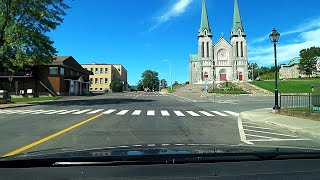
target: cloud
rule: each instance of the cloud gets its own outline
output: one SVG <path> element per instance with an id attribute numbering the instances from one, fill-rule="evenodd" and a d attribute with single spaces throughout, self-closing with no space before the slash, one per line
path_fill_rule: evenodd
<path id="1" fill-rule="evenodd" d="M 306 20 L 306 22 L 301 24 L 296 27 L 292 29 L 281 33 L 281 37 L 294 34 L 299 33 L 305 32 L 311 30 L 315 28 L 320 28 L 320 15 L 319 17 L 313 18 Z M 266 35 L 259 37 L 255 39 L 250 42 L 252 44 L 259 43 L 264 41 L 269 40 L 269 34 L 266 34 Z"/>
<path id="2" fill-rule="evenodd" d="M 149 28 L 149 32 L 152 31 L 157 28 L 164 23 L 165 23 L 176 17 L 180 16 L 181 14 L 185 13 L 186 10 L 190 5 L 193 1 L 194 0 L 178 0 L 178 1 L 171 5 L 167 10 L 162 13 L 161 14 L 161 15 L 156 17 L 156 22 L 153 26 Z"/>
<path id="3" fill-rule="evenodd" d="M 308 48 L 314 46 L 320 46 L 320 27 L 313 29 L 307 28 L 305 29 L 309 29 L 303 33 L 302 29 L 299 30 L 295 29 L 297 30 L 286 31 L 289 33 L 286 35 L 290 34 L 295 35 L 291 37 L 300 39 L 298 41 L 294 41 L 290 43 L 282 44 L 279 42 L 277 49 L 278 60 L 279 64 L 285 63 L 286 64 L 291 59 L 295 57 L 299 56 L 299 54 L 301 49 Z M 274 63 L 273 47 L 271 43 L 271 42 L 267 45 L 265 44 L 261 46 L 255 46 L 249 45 L 248 48 L 249 60 L 257 63 L 260 65 L 264 66 L 268 66 Z"/>

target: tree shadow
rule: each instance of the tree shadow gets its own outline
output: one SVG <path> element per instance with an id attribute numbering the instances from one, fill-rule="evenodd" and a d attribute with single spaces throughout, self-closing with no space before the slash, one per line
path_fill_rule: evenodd
<path id="1" fill-rule="evenodd" d="M 109 98 L 107 99 L 92 99 L 74 100 L 58 101 L 42 102 L 33 103 L 36 105 L 40 105 L 59 106 L 69 106 L 73 105 L 82 106 L 88 106 L 101 105 L 116 104 L 114 105 L 121 104 L 142 103 L 151 102 L 156 101 L 154 100 L 150 100 L 136 99 L 118 98 Z"/>

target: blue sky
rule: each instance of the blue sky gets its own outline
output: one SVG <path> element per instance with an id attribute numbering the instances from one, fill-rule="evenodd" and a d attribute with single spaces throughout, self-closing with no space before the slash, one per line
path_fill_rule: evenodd
<path id="1" fill-rule="evenodd" d="M 68 10 L 63 24 L 54 31 L 50 33 L 50 37 L 55 41 L 55 46 L 59 52 L 58 55 L 71 55 L 81 63 L 105 63 L 122 64 L 127 69 L 129 84 L 133 85 L 138 82 L 143 71 L 149 69 L 159 72 L 160 78 L 169 79 L 169 67 L 167 60 L 171 61 L 173 72 L 173 79 L 182 82 L 188 81 L 188 58 L 190 53 L 197 53 L 197 32 L 200 26 L 201 10 L 201 0 L 80 0 L 76 0 L 69 3 L 72 8 Z M 249 61 L 257 63 L 261 66 L 269 66 L 273 64 L 273 47 L 267 36 L 275 27 L 281 35 L 278 45 L 278 57 L 280 63 L 286 63 L 291 59 L 299 55 L 299 50 L 312 46 L 320 46 L 320 1 L 314 0 L 283 0 L 279 1 L 261 0 L 239 0 L 239 5 L 242 18 L 247 37 Z M 210 24 L 214 35 L 213 42 L 217 41 L 223 33 L 225 38 L 229 40 L 232 21 L 234 0 L 206 0 Z"/>

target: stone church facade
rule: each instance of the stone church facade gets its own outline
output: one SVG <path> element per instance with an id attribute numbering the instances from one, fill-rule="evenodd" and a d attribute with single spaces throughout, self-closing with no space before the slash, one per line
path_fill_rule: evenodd
<path id="1" fill-rule="evenodd" d="M 231 32 L 230 43 L 222 36 L 214 45 L 212 41 L 213 35 L 210 26 L 207 13 L 206 4 L 205 0 L 203 0 L 202 4 L 202 8 L 201 23 L 200 28 L 198 32 L 198 54 L 190 54 L 189 60 L 190 72 L 189 82 L 192 84 L 203 83 L 207 80 L 212 82 L 213 81 L 248 81 L 248 61 L 247 50 L 246 35 L 245 31 L 243 27 L 238 4 L 238 0 L 235 0 L 234 4 L 234 8 L 233 25 Z"/>

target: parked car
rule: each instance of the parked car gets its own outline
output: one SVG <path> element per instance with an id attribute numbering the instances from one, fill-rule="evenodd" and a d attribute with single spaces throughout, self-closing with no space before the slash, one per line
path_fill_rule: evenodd
<path id="1" fill-rule="evenodd" d="M 137 92 L 139 90 L 132 88 L 129 90 L 132 92 Z"/>

